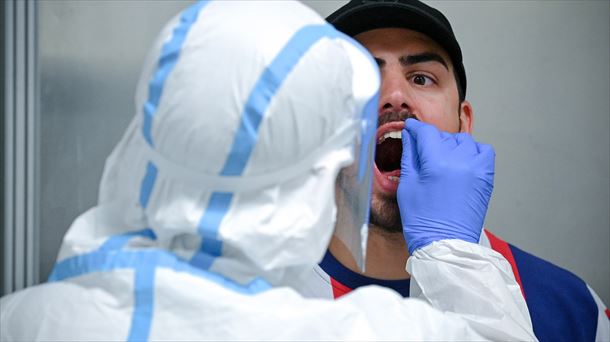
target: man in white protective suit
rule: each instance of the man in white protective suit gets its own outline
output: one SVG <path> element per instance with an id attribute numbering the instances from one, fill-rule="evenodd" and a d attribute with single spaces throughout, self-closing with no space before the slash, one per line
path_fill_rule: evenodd
<path id="1" fill-rule="evenodd" d="M 493 185 L 494 152 L 489 146 L 478 144 L 466 135 L 451 135 L 414 120 L 407 121 L 403 136 L 411 155 L 403 159 L 402 185 L 438 195 L 449 180 L 465 185 L 446 194 L 471 206 L 470 219 L 448 217 L 455 225 L 446 229 L 420 219 L 436 207 L 402 213 L 414 223 L 405 225 L 405 234 L 416 243 L 407 265 L 415 291 L 409 299 L 381 287 L 364 287 L 336 301 L 304 298 L 291 288 L 321 260 L 334 231 L 362 266 L 366 242 L 379 75 L 375 63 L 362 47 L 324 22 L 316 13 L 296 2 L 218 2 L 196 2 L 165 27 L 145 64 L 136 99 L 136 114 L 126 133 L 107 160 L 100 188 L 98 205 L 77 218 L 66 235 L 49 282 L 7 296 L 1 299 L 1 340 L 319 340 L 484 340 L 534 340 L 529 314 L 508 263 L 498 253 L 476 244 Z M 427 174 L 427 164 L 442 164 L 447 157 L 463 160 L 459 170 L 448 169 L 443 175 Z M 407 193 L 400 201 L 414 201 Z"/>

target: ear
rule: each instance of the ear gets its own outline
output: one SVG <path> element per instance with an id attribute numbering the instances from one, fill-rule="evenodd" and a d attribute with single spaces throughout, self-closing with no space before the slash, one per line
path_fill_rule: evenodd
<path id="1" fill-rule="evenodd" d="M 460 113 L 459 117 L 460 123 L 460 132 L 463 132 L 471 134 L 472 132 L 473 118 L 474 120 L 473 113 L 473 109 L 471 104 L 465 99 L 460 105 Z"/>

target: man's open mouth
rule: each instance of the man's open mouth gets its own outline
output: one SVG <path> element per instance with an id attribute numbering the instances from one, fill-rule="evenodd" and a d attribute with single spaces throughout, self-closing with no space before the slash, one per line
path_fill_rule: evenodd
<path id="1" fill-rule="evenodd" d="M 399 122 L 392 122 L 385 124 L 377 129 L 377 143 L 375 157 L 375 177 L 378 184 L 384 192 L 395 193 L 400 177 L 400 168 L 402 153 L 402 145 L 401 132 L 405 122 Z"/>

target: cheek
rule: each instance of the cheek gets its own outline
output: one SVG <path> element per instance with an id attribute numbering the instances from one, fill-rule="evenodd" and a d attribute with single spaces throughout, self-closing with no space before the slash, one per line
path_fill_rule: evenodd
<path id="1" fill-rule="evenodd" d="M 433 94 L 429 93 L 425 93 L 419 95 L 417 112 L 421 121 L 434 125 L 440 130 L 448 132 L 457 132 L 459 128 L 459 119 L 457 105 L 451 105 L 458 102 L 448 95 L 443 93 L 437 93 Z"/>

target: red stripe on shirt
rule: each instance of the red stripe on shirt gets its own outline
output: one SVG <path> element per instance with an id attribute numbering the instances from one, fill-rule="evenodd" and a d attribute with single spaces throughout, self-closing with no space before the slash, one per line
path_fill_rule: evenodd
<path id="1" fill-rule="evenodd" d="M 607 309 L 606 307 L 605 312 L 606 316 L 610 319 L 610 309 Z"/>
<path id="2" fill-rule="evenodd" d="M 511 266 L 515 278 L 521 289 L 522 293 L 525 299 L 525 295 L 523 287 L 517 266 L 512 252 L 508 243 L 502 240 L 486 230 L 484 230 L 490 242 L 491 248 L 495 251 L 499 253 L 504 256 Z"/>
<path id="3" fill-rule="evenodd" d="M 342 284 L 333 278 L 331 276 L 330 280 L 334 299 L 336 299 L 352 291 L 352 289 Z"/>

